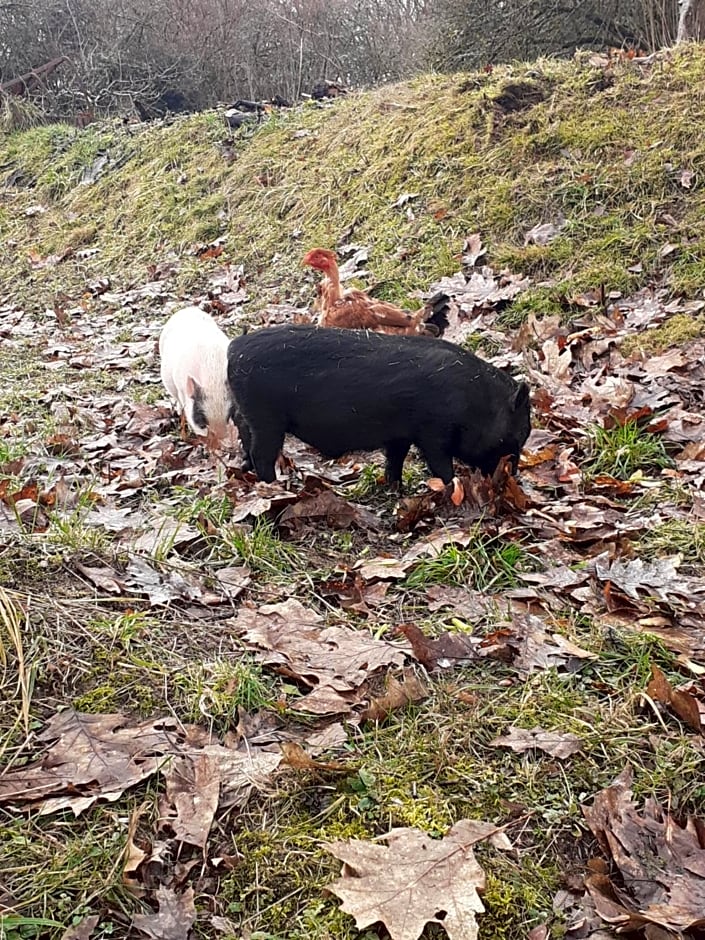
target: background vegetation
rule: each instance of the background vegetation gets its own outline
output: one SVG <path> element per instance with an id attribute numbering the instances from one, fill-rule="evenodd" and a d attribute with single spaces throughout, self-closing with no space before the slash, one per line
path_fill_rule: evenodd
<path id="1" fill-rule="evenodd" d="M 33 90 L 48 114 L 55 116 L 130 114 L 136 105 L 141 113 L 196 109 L 241 97 L 264 99 L 278 94 L 293 101 L 324 77 L 355 86 L 366 86 L 406 78 L 430 68 L 443 71 L 479 67 L 549 54 L 570 57 L 576 48 L 628 47 L 649 52 L 676 41 L 680 8 L 686 35 L 696 39 L 702 34 L 697 15 L 703 0 L 688 0 L 680 6 L 676 0 L 566 0 L 562 3 L 516 0 L 297 0 L 291 3 L 270 0 L 159 0 L 146 4 L 139 0 L 21 0 L 0 5 L 0 86 L 62 56 L 67 60 Z"/>

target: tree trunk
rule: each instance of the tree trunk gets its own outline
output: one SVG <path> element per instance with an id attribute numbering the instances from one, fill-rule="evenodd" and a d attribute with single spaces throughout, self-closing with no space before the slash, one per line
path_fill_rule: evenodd
<path id="1" fill-rule="evenodd" d="M 705 40 L 705 0 L 682 0 L 679 19 L 677 37 L 677 42 L 689 40 L 694 40 L 698 41 Z"/>

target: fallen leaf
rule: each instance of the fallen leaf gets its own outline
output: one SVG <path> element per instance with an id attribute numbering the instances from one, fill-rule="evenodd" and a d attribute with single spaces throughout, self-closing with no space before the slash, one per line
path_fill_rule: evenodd
<path id="1" fill-rule="evenodd" d="M 135 552 L 152 556 L 159 552 L 159 557 L 164 557 L 180 547 L 188 546 L 200 538 L 201 532 L 194 526 L 188 525 L 172 517 L 161 516 L 153 516 L 147 520 L 148 529 L 134 541 L 132 547 Z"/>
<path id="2" fill-rule="evenodd" d="M 290 741 L 280 743 L 283 759 L 282 763 L 295 770 L 322 771 L 337 773 L 350 773 L 350 765 L 345 763 L 317 761 L 310 757 L 298 742 Z"/>
<path id="3" fill-rule="evenodd" d="M 347 742 L 348 736 L 344 726 L 339 722 L 334 722 L 321 730 L 309 734 L 305 739 L 309 749 L 312 754 L 317 754 L 327 750 L 342 746 Z"/>
<path id="4" fill-rule="evenodd" d="M 485 254 L 485 250 L 482 244 L 480 233 L 474 233 L 466 238 L 463 246 L 462 263 L 469 267 L 474 267 L 478 259 Z"/>
<path id="5" fill-rule="evenodd" d="M 372 674 L 385 667 L 404 664 L 404 651 L 389 642 L 373 639 L 369 634 L 342 626 L 325 626 L 320 615 L 304 606 L 297 600 L 291 598 L 284 603 L 262 606 L 255 610 L 249 606 L 241 608 L 233 624 L 248 647 L 255 650 L 258 660 L 278 667 L 279 671 L 298 679 L 314 691 L 291 705 L 295 709 L 314 710 L 316 714 L 345 712 L 351 708 L 356 698 L 354 693 Z"/>
<path id="6" fill-rule="evenodd" d="M 149 914 L 134 914 L 132 926 L 154 940 L 188 940 L 190 930 L 196 919 L 196 912 L 194 902 L 194 890 L 190 887 L 179 895 L 171 888 L 161 885 L 156 890 L 156 898 L 158 905 L 158 912 Z"/>
<path id="7" fill-rule="evenodd" d="M 76 569 L 87 578 L 96 587 L 104 591 L 115 594 L 121 594 L 125 592 L 126 585 L 119 574 L 115 569 L 105 566 L 100 567 L 92 566 L 85 566 L 79 562 L 75 562 Z"/>
<path id="8" fill-rule="evenodd" d="M 548 244 L 558 236 L 567 223 L 563 218 L 558 224 L 550 223 L 537 224 L 524 235 L 524 246 L 534 244 L 539 246 Z"/>
<path id="9" fill-rule="evenodd" d="M 388 678 L 385 693 L 377 698 L 373 698 L 361 714 L 361 721 L 379 721 L 385 719 L 392 711 L 422 700 L 429 695 L 430 689 L 416 674 L 410 673 L 400 681 L 390 674 Z"/>
<path id="10" fill-rule="evenodd" d="M 138 808 L 131 813 L 128 826 L 127 837 L 122 875 L 123 882 L 133 894 L 141 898 L 146 890 L 139 880 L 138 873 L 141 866 L 148 857 L 148 853 L 142 850 L 136 843 L 134 839 L 141 812 Z"/>
<path id="11" fill-rule="evenodd" d="M 384 579 L 400 579 L 406 577 L 409 564 L 404 564 L 398 558 L 377 557 L 368 561 L 360 561 L 356 563 L 355 568 L 365 580 Z"/>
<path id="12" fill-rule="evenodd" d="M 286 507 L 278 518 L 278 526 L 295 531 L 307 523 L 323 522 L 330 527 L 336 529 L 345 529 L 355 525 L 362 528 L 379 529 L 379 522 L 376 516 L 364 508 L 356 506 L 343 498 L 330 489 L 325 488 L 313 493 L 302 493 L 300 499 Z"/>
<path id="13" fill-rule="evenodd" d="M 67 929 L 62 936 L 60 940 L 89 940 L 93 933 L 100 919 L 99 915 L 90 915 L 85 917 L 77 924 Z"/>
<path id="14" fill-rule="evenodd" d="M 642 929 L 650 923 L 680 937 L 702 926 L 705 921 L 705 826 L 703 820 L 690 817 L 680 823 L 651 799 L 646 800 L 641 814 L 633 803 L 631 790 L 632 772 L 628 767 L 611 785 L 597 794 L 591 807 L 583 807 L 584 816 L 605 854 L 612 859 L 623 879 L 617 889 L 605 873 L 588 876 L 586 885 L 602 918 L 623 933 Z"/>
<path id="15" fill-rule="evenodd" d="M 133 722 L 123 715 L 87 715 L 68 709 L 53 717 L 38 737 L 45 747 L 42 760 L 6 772 L 0 779 L 0 803 L 37 804 L 42 815 L 70 807 L 77 817 L 100 799 L 116 801 L 126 789 L 146 779 L 158 771 L 169 772 L 170 758 L 181 757 L 198 762 L 203 756 L 214 763 L 213 776 L 222 778 L 220 806 L 244 805 L 254 787 L 262 786 L 279 762 L 279 756 L 253 747 L 237 750 L 219 745 L 200 726 L 180 724 L 170 718 Z M 191 824 L 187 818 L 187 809 L 183 809 L 181 824 L 186 832 Z M 200 780 L 209 766 L 205 761 L 200 766 Z M 204 816 L 193 825 L 204 826 Z M 179 796 L 182 803 L 191 797 Z M 181 792 L 174 783 L 173 793 Z"/>
<path id="16" fill-rule="evenodd" d="M 541 749 L 553 757 L 564 759 L 576 753 L 582 749 L 582 742 L 577 736 L 571 733 L 551 732 L 538 727 L 529 730 L 513 727 L 507 735 L 497 737 L 491 742 L 491 746 L 498 747 L 508 747 L 517 752 L 522 752 L 534 749 Z"/>
<path id="17" fill-rule="evenodd" d="M 512 620 L 510 644 L 515 646 L 518 651 L 512 663 L 522 675 L 528 675 L 536 669 L 564 668 L 574 672 L 585 660 L 596 658 L 594 654 L 579 647 L 561 635 L 552 631 L 541 618 L 533 614 L 517 614 Z"/>
<path id="18" fill-rule="evenodd" d="M 430 585 L 426 590 L 425 595 L 430 612 L 435 612 L 444 608 L 450 608 L 455 616 L 468 621 L 479 620 L 486 616 L 492 602 L 490 598 L 467 587 L 457 587 L 445 585 Z"/>
<path id="19" fill-rule="evenodd" d="M 705 732 L 705 686 L 701 683 L 691 683 L 674 688 L 660 668 L 652 663 L 652 677 L 646 689 L 647 694 L 656 701 L 660 701 L 667 705 L 688 725 L 696 731 L 701 733 Z"/>
<path id="20" fill-rule="evenodd" d="M 572 362 L 572 352 L 570 346 L 562 346 L 558 340 L 553 337 L 544 341 L 542 345 L 543 360 L 541 364 L 542 370 L 553 378 L 565 384 L 570 377 Z"/>
<path id="21" fill-rule="evenodd" d="M 325 849 L 344 863 L 341 877 L 327 888 L 343 901 L 341 909 L 355 918 L 357 930 L 362 930 L 377 922 L 382 922 L 393 940 L 418 940 L 428 923 L 441 924 L 450 940 L 475 940 L 478 931 L 476 915 L 485 911 L 479 895 L 485 888 L 485 877 L 471 847 L 484 836 L 478 836 L 471 820 L 459 820 L 442 840 L 434 840 L 420 830 L 409 828 L 393 829 L 383 838 L 387 845 L 352 840 L 347 842 L 323 843 Z"/>
<path id="22" fill-rule="evenodd" d="M 438 638 L 427 638 L 415 624 L 402 624 L 396 630 L 405 636 L 411 644 L 415 658 L 430 672 L 440 666 L 445 668 L 455 665 L 460 662 L 472 661 L 480 656 L 478 649 L 481 641 L 471 636 L 460 634 L 443 633 Z"/>
<path id="23" fill-rule="evenodd" d="M 194 754 L 180 755 L 173 758 L 164 773 L 166 790 L 160 804 L 160 817 L 162 825 L 167 822 L 178 840 L 205 850 L 212 822 L 219 804 L 221 782 L 218 762 L 206 752 Z"/>
<path id="24" fill-rule="evenodd" d="M 640 601 L 643 594 L 650 595 L 663 602 L 683 606 L 687 604 L 692 605 L 695 599 L 705 600 L 705 583 L 688 579 L 677 572 L 682 560 L 680 556 L 664 557 L 647 563 L 638 558 L 626 561 L 618 560 L 610 561 L 607 552 L 595 558 L 595 571 L 599 579 L 617 587 L 635 601 Z"/>

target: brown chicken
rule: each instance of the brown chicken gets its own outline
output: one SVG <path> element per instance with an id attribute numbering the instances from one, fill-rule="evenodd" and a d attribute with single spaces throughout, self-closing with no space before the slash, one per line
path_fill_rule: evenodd
<path id="1" fill-rule="evenodd" d="M 405 334 L 430 333 L 423 319 L 429 312 L 424 308 L 412 314 L 390 303 L 373 298 L 361 290 L 349 288 L 342 290 L 335 253 L 324 248 L 314 248 L 305 255 L 302 263 L 322 272 L 325 276 L 319 286 L 319 298 L 317 306 L 320 310 L 319 325 L 325 327 L 334 327 L 354 329 L 363 329 L 394 334 Z"/>

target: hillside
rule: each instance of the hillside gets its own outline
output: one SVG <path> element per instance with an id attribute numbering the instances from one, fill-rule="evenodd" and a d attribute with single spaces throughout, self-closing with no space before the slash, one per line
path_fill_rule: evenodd
<path id="1" fill-rule="evenodd" d="M 479 231 L 488 249 L 488 263 L 530 276 L 537 284 L 511 314 L 517 320 L 527 307 L 548 313 L 573 293 L 600 287 L 627 292 L 643 285 L 665 283 L 673 292 L 693 296 L 703 283 L 703 191 L 699 177 L 705 153 L 699 129 L 705 56 L 695 45 L 641 64 L 581 54 L 573 63 L 546 61 L 474 75 L 434 76 L 317 106 L 279 112 L 259 128 L 230 135 L 219 113 L 199 114 L 161 126 L 40 127 L 0 140 L 0 162 L 5 182 L 0 219 L 0 238 L 9 245 L 0 262 L 0 282 L 16 284 L 29 303 L 48 304 L 52 289 L 79 290 L 92 280 L 107 277 L 118 284 L 142 282 L 149 267 L 177 255 L 181 263 L 177 286 L 185 296 L 196 284 L 204 266 L 194 263 L 192 247 L 227 235 L 220 260 L 243 265 L 255 312 L 265 300 L 298 298 L 306 280 L 298 261 L 307 245 L 369 244 L 370 262 L 382 296 L 397 300 L 456 270 L 464 237 Z M 524 244 L 526 233 L 542 222 L 563 226 L 549 245 Z M 52 270 L 38 269 L 42 258 L 76 252 Z M 95 184 L 80 183 L 91 169 L 100 171 Z"/>
<path id="2" fill-rule="evenodd" d="M 705 48 L 684 46 L 643 61 L 594 55 L 433 77 L 284 111 L 232 134 L 217 111 L 142 125 L 48 126 L 15 131 L 0 138 L 0 781 L 0 940 L 159 940 L 473 940 L 604 940 L 619 924 L 638 937 L 701 940 L 704 906 L 705 440 L 705 142 L 702 131 Z M 530 384 L 533 428 L 514 478 L 503 463 L 487 478 L 456 461 L 454 481 L 444 486 L 414 453 L 405 462 L 401 495 L 384 484 L 381 453 L 358 452 L 333 461 L 289 437 L 272 485 L 242 471 L 239 444 L 213 456 L 180 429 L 159 377 L 157 338 L 168 313 L 184 302 L 206 306 L 228 334 L 309 318 L 318 275 L 301 266 L 303 252 L 317 244 L 338 249 L 353 280 L 376 295 L 414 308 L 429 293 L 441 298 L 443 335 Z M 413 387 L 421 409 L 429 389 Z"/>

